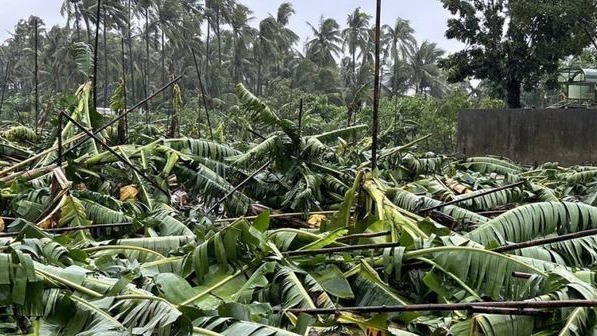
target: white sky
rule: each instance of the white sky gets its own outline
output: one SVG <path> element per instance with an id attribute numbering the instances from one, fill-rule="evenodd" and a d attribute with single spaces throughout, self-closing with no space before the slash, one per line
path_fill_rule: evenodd
<path id="1" fill-rule="evenodd" d="M 290 24 L 291 29 L 298 33 L 302 42 L 312 33 L 306 23 L 308 21 L 315 25 L 319 22 L 320 16 L 335 18 L 342 27 L 346 26 L 346 16 L 358 6 L 374 17 L 375 5 L 375 0 L 238 0 L 253 10 L 255 19 L 250 23 L 256 26 L 260 20 L 268 15 L 268 13 L 275 14 L 279 5 L 284 2 L 289 1 L 293 3 L 296 13 L 291 19 Z M 443 9 L 440 0 L 383 0 L 382 7 L 382 24 L 393 24 L 398 16 L 410 20 L 419 41 L 428 40 L 435 42 L 442 48 L 449 52 L 453 52 L 461 49 L 462 45 L 456 41 L 446 39 L 444 35 L 449 14 L 447 10 Z M 36 15 L 42 18 L 47 26 L 65 23 L 59 12 L 62 0 L 0 0 L 0 41 L 5 40 L 19 19 L 27 18 L 31 15 Z"/>

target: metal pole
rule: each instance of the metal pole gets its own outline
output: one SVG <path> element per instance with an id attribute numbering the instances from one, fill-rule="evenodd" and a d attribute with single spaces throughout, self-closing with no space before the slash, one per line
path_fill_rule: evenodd
<path id="1" fill-rule="evenodd" d="M 377 0 L 376 13 L 375 42 L 375 63 L 374 86 L 372 125 L 372 148 L 371 165 L 373 171 L 377 168 L 378 133 L 379 122 L 378 118 L 380 93 L 380 47 L 381 25 L 381 0 Z"/>

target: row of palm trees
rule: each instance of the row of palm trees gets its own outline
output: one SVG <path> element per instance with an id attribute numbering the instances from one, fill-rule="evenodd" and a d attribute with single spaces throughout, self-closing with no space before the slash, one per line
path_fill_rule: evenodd
<path id="1" fill-rule="evenodd" d="M 60 13 L 67 19 L 64 27 L 46 27 L 39 18 L 32 17 L 18 23 L 12 36 L 0 46 L 0 71 L 4 72 L 5 64 L 9 64 L 7 97 L 28 97 L 34 86 L 34 51 L 38 52 L 40 90 L 45 97 L 73 90 L 84 78 L 76 66 L 75 45 L 81 41 L 93 46 L 96 28 L 99 23 L 99 40 L 97 66 L 98 105 L 108 106 L 111 95 L 120 77 L 126 78 L 128 100 L 137 102 L 174 75 L 185 74 L 181 86 L 183 91 L 199 88 L 199 74 L 204 80 L 206 92 L 212 105 L 226 103 L 236 83 L 243 83 L 258 95 L 265 95 L 272 85 L 286 85 L 291 90 L 327 94 L 349 110 L 349 116 L 367 104 L 373 79 L 373 29 L 370 15 L 357 8 L 347 17 L 345 29 L 334 19 L 322 17 L 318 23 L 308 23 L 313 35 L 303 47 L 299 43 L 299 36 L 287 26 L 295 12 L 291 3 L 282 4 L 275 15 L 256 21 L 250 9 L 237 0 L 64 0 Z M 395 97 L 411 93 L 441 95 L 445 86 L 437 62 L 445 54 L 434 42 L 416 42 L 413 29 L 407 20 L 397 18 L 395 24 L 383 26 L 383 55 L 384 67 L 383 82 L 386 94 Z M 167 110 L 168 96 L 164 95 L 147 108 Z M 37 47 L 33 46 L 35 23 L 39 26 Z M 5 75 L 0 72 L 0 82 Z"/>

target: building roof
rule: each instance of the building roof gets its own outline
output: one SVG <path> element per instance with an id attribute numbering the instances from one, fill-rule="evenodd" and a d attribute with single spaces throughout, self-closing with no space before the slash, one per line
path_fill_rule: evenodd
<path id="1" fill-rule="evenodd" d="M 568 68 L 563 68 L 565 69 L 560 69 L 558 78 L 558 82 L 562 83 L 571 82 L 584 82 L 597 83 L 597 69 Z"/>

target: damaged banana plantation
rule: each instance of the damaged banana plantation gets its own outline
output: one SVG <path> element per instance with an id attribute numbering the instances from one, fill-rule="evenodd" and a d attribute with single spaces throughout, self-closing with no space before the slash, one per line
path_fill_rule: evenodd
<path id="1" fill-rule="evenodd" d="M 597 166 L 591 166 L 592 154 L 561 147 L 582 142 L 597 144 L 593 129 L 597 121 L 552 122 L 545 115 L 558 113 L 581 119 L 596 101 L 597 71 L 579 67 L 597 66 L 593 37 L 597 20 L 597 4 L 594 0 L 564 1 L 497 0 L 493 1 L 445 0 L 411 5 L 418 11 L 448 10 L 448 28 L 441 26 L 442 39 L 458 39 L 465 50 L 448 54 L 434 42 L 417 42 L 409 21 L 397 17 L 405 1 L 358 0 L 362 7 L 341 14 L 345 29 L 334 19 L 321 16 L 296 32 L 293 3 L 277 3 L 277 14 L 254 20 L 271 7 L 260 0 L 150 0 L 55 0 L 66 25 L 46 26 L 37 15 L 20 21 L 0 49 L 0 335 L 141 336 L 427 336 L 578 336 L 597 335 Z M 482 141 L 498 133 L 495 148 L 519 149 L 538 148 L 554 160 L 510 159 Z M 313 10 L 340 11 L 339 1 L 300 0 L 294 5 L 313 21 Z M 527 132 L 551 139 L 548 145 L 511 137 Z M 394 21 L 383 24 L 382 7 Z M 515 124 L 526 112 L 532 122 Z M 562 162 L 579 155 L 583 162 Z M 562 88 L 552 88 L 554 75 Z M 559 141 L 570 131 L 578 135 Z M 303 53 L 299 41 L 307 37 Z"/>

